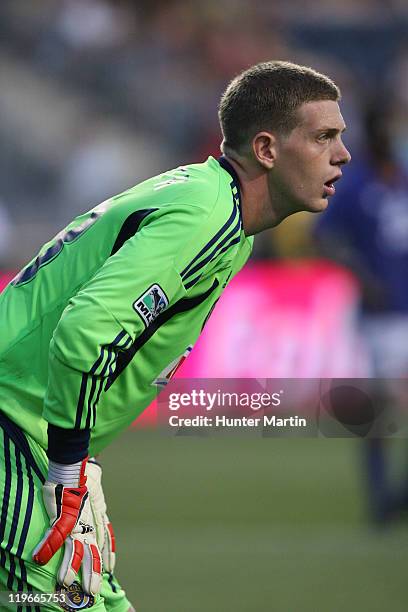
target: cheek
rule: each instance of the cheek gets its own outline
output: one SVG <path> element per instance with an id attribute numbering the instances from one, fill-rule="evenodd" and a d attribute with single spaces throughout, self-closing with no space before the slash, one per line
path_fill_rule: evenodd
<path id="1" fill-rule="evenodd" d="M 309 186 L 316 186 L 316 183 L 320 181 L 323 175 L 322 168 L 323 164 L 322 155 L 313 155 L 309 154 L 309 155 L 297 160 L 293 167 L 300 182 L 301 181 L 305 188 Z"/>
<path id="2" fill-rule="evenodd" d="M 302 178 L 303 180 L 307 178 L 311 175 L 311 168 L 315 166 L 317 162 L 314 152 L 305 147 L 300 150 L 296 151 L 288 165 L 293 173 Z"/>
<path id="3" fill-rule="evenodd" d="M 300 154 L 293 154 L 286 159 L 282 169 L 282 174 L 288 184 L 294 186 L 304 182 L 307 177 L 308 171 L 307 169 L 308 165 L 305 161 L 305 157 Z"/>
<path id="4" fill-rule="evenodd" d="M 297 200 L 303 200 L 315 196 L 317 187 L 320 182 L 321 174 L 320 168 L 322 164 L 321 154 L 321 150 L 317 151 L 304 146 L 298 149 L 292 149 L 289 154 L 282 158 L 277 169 L 277 175 L 279 178 L 280 191 L 289 195 Z"/>
<path id="5" fill-rule="evenodd" d="M 296 164 L 294 163 L 292 168 L 291 175 L 291 183 L 296 192 L 301 194 L 303 193 L 307 193 L 313 183 L 313 178 L 314 174 L 311 167 L 311 163 L 307 163 L 303 160 L 297 160 Z"/>

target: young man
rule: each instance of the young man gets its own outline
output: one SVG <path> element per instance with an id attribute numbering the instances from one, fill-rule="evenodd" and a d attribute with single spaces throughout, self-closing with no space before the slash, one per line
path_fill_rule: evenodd
<path id="1" fill-rule="evenodd" d="M 296 211 L 320 212 L 326 208 L 342 166 L 351 158 L 340 137 L 345 127 L 338 105 L 340 91 L 330 79 L 308 68 L 284 62 L 270 62 L 254 66 L 234 79 L 221 98 L 219 115 L 223 137 L 221 158 L 175 169 L 144 182 L 80 216 L 41 249 L 39 255 L 18 274 L 0 297 L 2 328 L 0 344 L 0 412 L 2 425 L 0 485 L 3 493 L 0 534 L 1 546 L 0 583 L 10 591 L 60 592 L 62 584 L 83 599 L 82 607 L 122 611 L 130 606 L 112 573 L 114 564 L 113 534 L 106 513 L 98 467 L 86 459 L 102 450 L 146 408 L 157 394 L 157 386 L 180 358 L 189 353 L 223 289 L 249 258 L 254 234 L 274 226 Z"/>

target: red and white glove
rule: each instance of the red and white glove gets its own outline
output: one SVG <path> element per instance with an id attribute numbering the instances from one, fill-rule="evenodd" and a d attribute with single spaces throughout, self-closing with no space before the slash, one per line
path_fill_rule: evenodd
<path id="1" fill-rule="evenodd" d="M 55 463 L 50 460 L 48 479 L 43 486 L 43 499 L 50 521 L 50 526 L 42 539 L 33 552 L 33 561 L 39 565 L 45 565 L 63 545 L 65 549 L 63 560 L 59 569 L 57 580 L 62 585 L 68 587 L 73 583 L 80 568 L 82 568 L 82 588 L 88 594 L 95 595 L 100 591 L 102 579 L 102 565 L 101 556 L 96 539 L 96 530 L 93 523 L 85 472 L 87 458 L 81 462 L 69 466 Z"/>
<path id="2" fill-rule="evenodd" d="M 94 458 L 90 458 L 86 466 L 85 473 L 87 477 L 87 484 L 94 524 L 96 528 L 96 536 L 98 547 L 102 554 L 104 572 L 113 573 L 115 565 L 115 538 L 113 529 L 110 521 L 107 515 L 107 509 L 101 482 L 102 474 L 102 467 Z"/>

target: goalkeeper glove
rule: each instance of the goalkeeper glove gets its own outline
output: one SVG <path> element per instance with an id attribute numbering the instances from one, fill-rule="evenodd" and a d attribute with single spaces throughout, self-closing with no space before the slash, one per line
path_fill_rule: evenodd
<path id="1" fill-rule="evenodd" d="M 95 595 L 101 590 L 102 570 L 101 556 L 96 541 L 95 528 L 93 524 L 85 473 L 87 458 L 80 462 L 68 466 L 50 461 L 47 481 L 43 484 L 43 496 L 44 504 L 50 520 L 50 526 L 42 539 L 33 552 L 33 561 L 39 565 L 45 565 L 63 545 L 65 549 L 63 559 L 57 577 L 58 582 L 66 587 L 70 586 L 75 579 L 77 573 L 82 565 L 82 586 L 85 593 Z"/>
<path id="2" fill-rule="evenodd" d="M 103 565 L 104 570 L 113 574 L 115 563 L 115 538 L 112 526 L 106 513 L 107 509 L 101 482 L 102 474 L 102 466 L 92 457 L 87 464 L 85 472 L 87 476 L 87 485 L 89 493 L 91 509 L 96 530 L 96 538 L 99 549 L 102 553 Z"/>

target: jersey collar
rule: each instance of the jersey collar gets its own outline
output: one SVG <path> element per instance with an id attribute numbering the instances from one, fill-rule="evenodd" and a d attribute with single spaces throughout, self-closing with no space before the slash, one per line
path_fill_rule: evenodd
<path id="1" fill-rule="evenodd" d="M 239 178 L 237 173 L 231 164 L 226 158 L 223 154 L 218 159 L 219 164 L 230 174 L 234 181 L 237 185 L 238 189 L 240 187 Z"/>
<path id="2" fill-rule="evenodd" d="M 231 164 L 223 154 L 218 159 L 220 166 L 229 173 L 233 180 L 231 186 L 236 187 L 238 195 L 239 210 L 241 214 L 241 190 L 239 178 L 237 173 Z"/>

